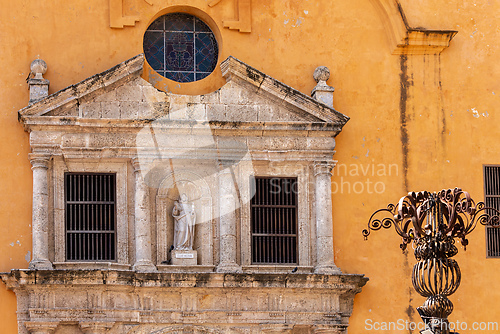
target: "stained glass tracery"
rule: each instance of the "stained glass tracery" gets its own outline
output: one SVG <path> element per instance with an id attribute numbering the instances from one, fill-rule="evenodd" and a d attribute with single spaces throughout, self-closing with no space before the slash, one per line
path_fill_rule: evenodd
<path id="1" fill-rule="evenodd" d="M 217 42 L 213 33 L 205 23 L 199 19 L 191 15 L 183 13 L 174 13 L 162 16 L 153 22 L 148 28 L 144 36 L 144 40 L 143 45 L 146 58 L 151 67 L 161 75 L 169 79 L 179 82 L 190 82 L 200 80 L 212 73 L 216 66 L 218 55 L 218 47 Z"/>

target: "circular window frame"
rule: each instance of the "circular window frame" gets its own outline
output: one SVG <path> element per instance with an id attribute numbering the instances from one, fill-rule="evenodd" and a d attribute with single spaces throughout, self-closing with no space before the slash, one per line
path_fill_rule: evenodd
<path id="1" fill-rule="evenodd" d="M 221 32 L 218 26 L 212 18 L 206 13 L 197 8 L 184 6 L 171 6 L 173 7 L 166 8 L 156 14 L 148 23 L 143 32 L 143 50 L 145 57 L 145 70 L 142 76 L 157 88 L 165 91 L 172 90 L 192 90 L 192 85 L 197 85 L 202 82 L 205 83 L 209 82 L 209 86 L 213 86 L 218 80 L 213 76 L 221 75 L 220 66 L 222 51 L 223 49 Z M 210 74 L 207 75 L 202 79 L 190 81 L 176 81 L 160 74 L 148 62 L 144 48 L 144 42 L 145 36 L 149 28 L 155 21 L 164 16 L 178 13 L 191 16 L 199 20 L 207 26 L 212 34 L 216 44 L 217 50 L 217 54 L 215 58 L 215 67 Z M 216 86 L 220 86 L 218 82 Z"/>

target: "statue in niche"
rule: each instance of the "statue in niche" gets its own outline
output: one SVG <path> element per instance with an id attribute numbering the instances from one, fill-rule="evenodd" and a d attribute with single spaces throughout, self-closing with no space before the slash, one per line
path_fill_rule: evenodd
<path id="1" fill-rule="evenodd" d="M 188 203 L 188 196 L 184 193 L 182 193 L 177 201 L 174 202 L 174 206 L 172 211 L 172 215 L 174 219 L 174 240 L 173 242 L 174 250 L 193 250 L 194 231 L 196 220 L 196 215 L 193 203 Z"/>

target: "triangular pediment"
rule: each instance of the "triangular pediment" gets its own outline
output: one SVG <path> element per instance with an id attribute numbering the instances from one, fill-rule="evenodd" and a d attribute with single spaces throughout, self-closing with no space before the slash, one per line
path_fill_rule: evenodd
<path id="1" fill-rule="evenodd" d="M 226 79 L 226 84 L 215 92 L 203 95 L 179 95 L 160 91 L 141 77 L 145 57 L 141 54 L 105 71 L 66 88 L 28 106 L 19 111 L 20 120 L 24 123 L 28 119 L 49 117 L 78 119 L 127 120 L 151 120 L 162 119 L 249 123 L 258 122 L 262 123 L 277 122 L 329 123 L 340 130 L 349 118 L 324 104 L 270 77 L 233 57 L 229 57 L 221 65 L 223 75 Z"/>

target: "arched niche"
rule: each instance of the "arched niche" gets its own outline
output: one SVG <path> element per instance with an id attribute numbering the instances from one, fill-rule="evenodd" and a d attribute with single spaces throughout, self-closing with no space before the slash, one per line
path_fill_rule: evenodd
<path id="1" fill-rule="evenodd" d="M 160 264 L 170 258 L 169 250 L 173 244 L 174 224 L 174 220 L 172 216 L 172 211 L 175 201 L 178 200 L 180 194 L 185 193 L 188 197 L 188 201 L 194 204 L 196 215 L 195 235 L 194 236 L 193 249 L 197 251 L 198 260 L 197 265 L 210 266 L 214 265 L 213 254 L 213 227 L 212 198 L 209 185 L 203 176 L 191 171 L 176 171 L 166 175 L 159 185 L 155 201 L 156 207 L 157 263 Z"/>

